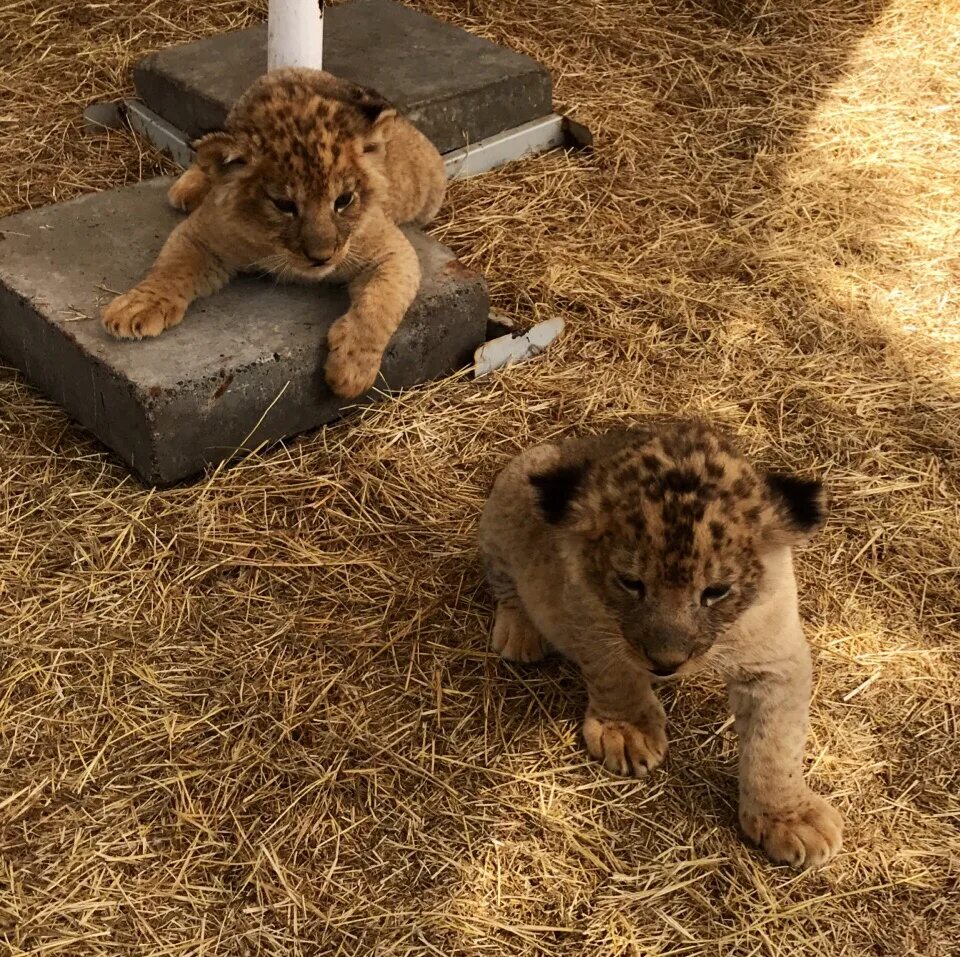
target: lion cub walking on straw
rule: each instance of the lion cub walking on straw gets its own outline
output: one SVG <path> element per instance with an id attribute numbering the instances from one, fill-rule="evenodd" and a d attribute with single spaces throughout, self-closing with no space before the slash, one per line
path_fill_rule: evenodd
<path id="1" fill-rule="evenodd" d="M 699 423 L 673 423 L 534 447 L 514 459 L 498 478 L 479 525 L 481 551 L 496 604 L 492 646 L 509 661 L 532 662 L 552 646 L 581 667 L 589 693 L 583 733 L 590 754 L 615 773 L 642 776 L 662 762 L 667 749 L 664 714 L 650 681 L 711 666 L 725 676 L 741 749 L 739 817 L 745 833 L 774 860 L 802 867 L 822 864 L 841 847 L 842 823 L 839 814 L 803 781 L 803 755 L 811 690 L 811 660 L 800 622 L 791 551 L 821 525 L 825 508 L 820 484 L 793 476 L 757 472 L 724 436 Z"/>
<path id="2" fill-rule="evenodd" d="M 348 282 L 351 308 L 330 328 L 326 378 L 333 391 L 346 398 L 360 395 L 374 385 L 386 346 L 416 295 L 420 281 L 419 258 L 397 224 L 425 225 L 436 215 L 445 194 L 446 178 L 442 159 L 432 144 L 378 94 L 337 79 L 323 71 L 288 69 L 265 74 L 247 91 L 230 112 L 223 131 L 207 135 L 196 143 L 196 162 L 170 187 L 170 203 L 191 215 L 174 229 L 144 281 L 109 304 L 102 317 L 107 330 L 122 339 L 155 336 L 180 322 L 192 300 L 213 293 L 239 271 L 261 271 L 296 280 Z"/>

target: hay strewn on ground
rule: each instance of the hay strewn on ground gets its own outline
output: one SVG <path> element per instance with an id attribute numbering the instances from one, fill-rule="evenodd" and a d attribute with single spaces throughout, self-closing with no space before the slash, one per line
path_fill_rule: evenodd
<path id="1" fill-rule="evenodd" d="M 419 6 L 543 59 L 557 78 L 557 101 L 596 131 L 594 155 L 550 155 L 455 186 L 436 233 L 489 275 L 496 306 L 527 322 L 562 314 L 569 332 L 551 354 L 483 382 L 447 381 L 175 491 L 145 493 L 86 435 L 9 371 L 0 376 L 0 935 L 11 955 L 592 955 L 955 955 L 960 929 L 958 570 L 960 123 L 960 11 L 952 0 L 680 0 L 428 0 Z M 490 478 L 521 445 L 572 429 L 597 429 L 658 411 L 710 413 L 768 463 L 825 473 L 837 501 L 833 524 L 800 561 L 804 611 L 819 663 L 809 767 L 817 789 L 833 795 L 848 820 L 846 851 L 828 869 L 800 876 L 770 866 L 735 834 L 735 748 L 718 685 L 696 682 L 666 694 L 673 748 L 667 770 L 646 783 L 613 780 L 586 759 L 577 735 L 583 692 L 566 665 L 513 670 L 485 651 L 488 610 L 471 537 Z M 157 155 L 125 133 L 85 139 L 77 119 L 86 102 L 128 89 L 130 62 L 143 51 L 256 20 L 266 4 L 6 0 L 0 7 L 0 208 L 8 212 L 151 175 L 166 167 Z"/>

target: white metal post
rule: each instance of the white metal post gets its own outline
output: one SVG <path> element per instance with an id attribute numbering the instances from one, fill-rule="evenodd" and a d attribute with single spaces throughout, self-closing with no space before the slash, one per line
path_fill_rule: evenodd
<path id="1" fill-rule="evenodd" d="M 305 67 L 321 69 L 323 54 L 323 22 L 324 0 L 269 0 L 268 15 L 268 69 L 272 70 L 284 67 Z"/>

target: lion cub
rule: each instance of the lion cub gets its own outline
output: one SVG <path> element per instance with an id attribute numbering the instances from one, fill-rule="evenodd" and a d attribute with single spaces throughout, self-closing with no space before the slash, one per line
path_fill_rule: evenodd
<path id="1" fill-rule="evenodd" d="M 425 225 L 436 215 L 445 194 L 446 176 L 441 156 L 427 138 L 377 94 L 316 70 L 286 69 L 265 74 L 241 97 L 227 118 L 224 131 L 210 134 L 196 142 L 196 162 L 170 187 L 170 202 L 191 215 L 174 229 L 144 281 L 109 304 L 101 317 L 108 331 L 122 339 L 155 336 L 180 322 L 192 300 L 213 293 L 239 271 L 268 272 L 286 280 L 348 282 L 351 308 L 329 330 L 326 378 L 334 393 L 347 398 L 362 394 L 375 383 L 385 347 L 416 296 L 421 276 L 417 255 L 397 224 Z"/>
<path id="2" fill-rule="evenodd" d="M 536 662 L 550 645 L 580 666 L 588 688 L 588 705 L 582 731 L 590 754 L 615 773 L 642 776 L 662 762 L 667 749 L 664 712 L 653 691 L 650 679 L 685 674 L 709 665 L 726 679 L 741 749 L 739 819 L 746 834 L 774 860 L 798 866 L 818 866 L 841 847 L 842 822 L 838 813 L 803 781 L 803 754 L 811 689 L 811 660 L 799 617 L 791 551 L 822 524 L 825 506 L 820 483 L 788 475 L 757 472 L 723 435 L 698 422 L 674 422 L 623 432 L 542 445 L 522 453 L 499 475 L 480 522 L 480 547 L 496 604 L 492 644 L 502 656 L 512 661 Z"/>

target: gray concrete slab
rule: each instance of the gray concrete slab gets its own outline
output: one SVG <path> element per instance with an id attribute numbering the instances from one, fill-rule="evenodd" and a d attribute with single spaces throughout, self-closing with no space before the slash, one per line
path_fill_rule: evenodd
<path id="1" fill-rule="evenodd" d="M 552 84 L 548 71 L 532 59 L 389 0 L 353 0 L 325 10 L 324 68 L 349 80 L 375 88 L 404 111 L 434 143 L 443 154 L 551 114 Z M 266 68 L 266 25 L 259 26 L 174 47 L 151 54 L 135 66 L 134 77 L 138 95 L 149 108 L 192 138 L 221 127 L 231 104 Z"/>
<path id="2" fill-rule="evenodd" d="M 253 277 L 237 279 L 216 295 L 193 305 L 183 324 L 153 340 L 122 342 L 110 338 L 97 319 L 101 305 L 142 277 L 178 217 L 164 203 L 169 179 L 159 179 L 0 219 L 0 350 L 27 378 L 103 441 L 148 484 L 170 484 L 189 477 L 236 452 L 316 427 L 341 415 L 345 404 L 329 392 L 323 379 L 327 328 L 347 307 L 347 292 L 336 287 L 284 285 Z M 393 338 L 384 361 L 381 389 L 402 389 L 465 366 L 484 337 L 489 308 L 484 279 L 463 267 L 448 249 L 416 231 L 410 231 L 425 273 L 419 296 Z"/>

